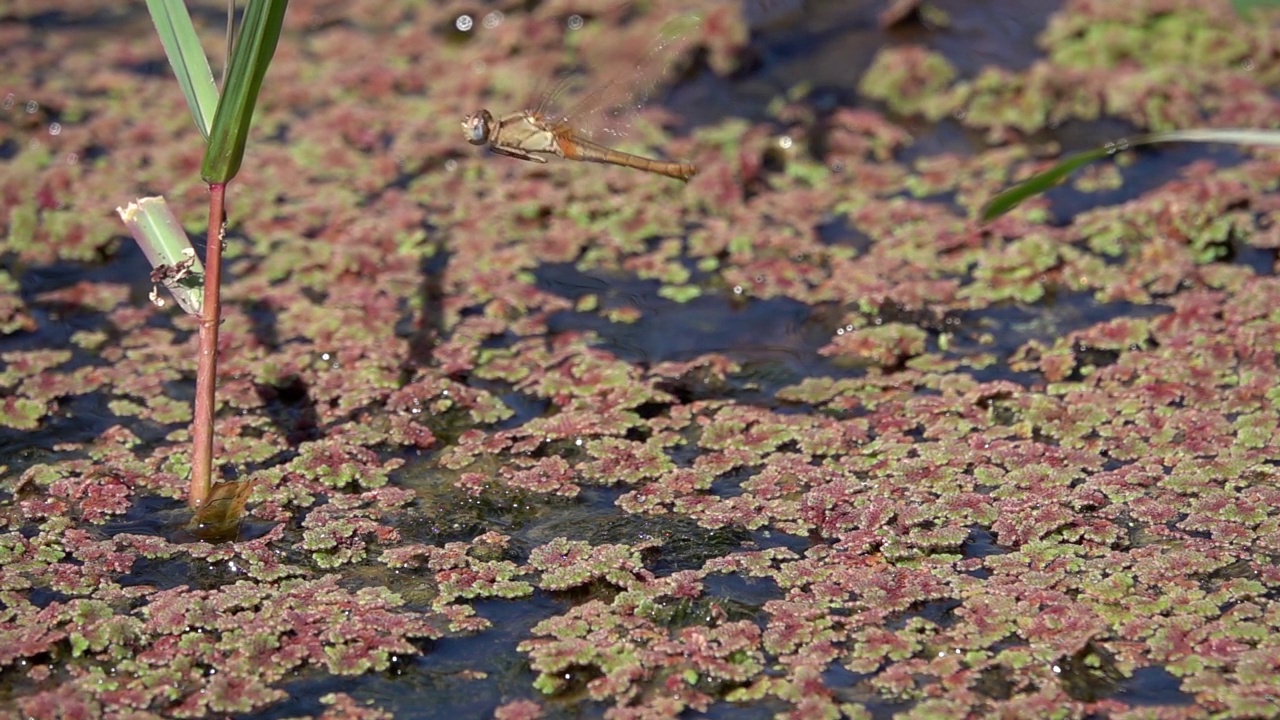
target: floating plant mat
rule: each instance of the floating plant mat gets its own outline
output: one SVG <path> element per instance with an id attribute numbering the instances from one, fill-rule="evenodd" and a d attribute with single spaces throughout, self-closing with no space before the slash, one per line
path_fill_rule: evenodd
<path id="1" fill-rule="evenodd" d="M 881 30 L 882 3 L 810 2 L 745 23 L 736 2 L 681 4 L 702 14 L 696 52 L 626 141 L 634 150 L 698 163 L 688 184 L 616 167 L 489 158 L 460 138 L 458 120 L 478 107 L 519 108 L 537 79 L 581 61 L 593 79 L 609 78 L 668 21 L 673 5 L 642 4 L 619 20 L 562 1 L 489 6 L 464 33 L 453 3 L 294 3 L 261 95 L 252 143 L 228 200 L 215 458 L 240 520 L 209 519 L 235 539 L 213 543 L 192 535 L 186 503 L 197 324 L 176 310 L 151 305 L 147 263 L 110 212 L 133 197 L 161 190 L 190 233 L 199 230 L 201 144 L 141 9 L 69 1 L 12 6 L 2 21 L 6 75 L 0 130 L 0 708 L 26 716 L 658 718 L 704 711 L 709 717 L 1259 717 L 1273 713 L 1280 691 L 1280 413 L 1277 152 L 1253 147 L 1150 147 L 1092 166 L 987 225 L 977 215 L 996 193 L 1076 150 L 1171 127 L 1264 127 L 1280 114 L 1273 14 L 1242 20 L 1217 3 L 923 3 Z M 221 6 L 194 6 L 208 49 L 221 44 Z"/>

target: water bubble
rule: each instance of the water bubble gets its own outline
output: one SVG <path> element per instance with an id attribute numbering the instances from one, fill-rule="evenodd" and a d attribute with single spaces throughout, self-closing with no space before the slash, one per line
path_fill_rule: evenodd
<path id="1" fill-rule="evenodd" d="M 492 11 L 485 16 L 482 24 L 487 29 L 493 29 L 499 26 L 505 19 L 504 13 L 500 11 Z"/>
<path id="2" fill-rule="evenodd" d="M 845 329 L 843 328 L 838 328 L 836 332 L 837 336 L 841 336 L 845 334 Z"/>
<path id="3" fill-rule="evenodd" d="M 62 127 L 59 122 L 53 122 L 49 124 L 48 130 L 49 134 L 55 136 L 59 135 L 61 133 Z"/>
<path id="4" fill-rule="evenodd" d="M 1104 144 L 1104 149 L 1107 155 L 1114 155 L 1117 151 L 1117 147 L 1115 143 L 1110 141 Z"/>
<path id="5" fill-rule="evenodd" d="M 456 29 L 462 32 L 468 32 L 472 30 L 474 25 L 474 19 L 469 15 L 464 14 L 458 17 L 455 21 L 455 25 Z"/>
<path id="6" fill-rule="evenodd" d="M 5 110 L 11 109 L 14 105 L 16 101 L 16 96 L 12 93 L 7 93 L 3 101 L 2 105 Z"/>
<path id="7" fill-rule="evenodd" d="M 854 327 L 851 323 L 845 326 L 845 330 L 848 332 L 852 332 L 854 329 Z"/>
<path id="8" fill-rule="evenodd" d="M 584 23 L 583 17 L 577 14 L 572 14 L 567 20 L 567 26 L 569 30 L 578 30 L 583 27 Z"/>
<path id="9" fill-rule="evenodd" d="M 24 108 L 25 112 L 29 114 L 33 114 L 37 112 L 39 108 L 38 102 L 31 100 L 26 103 Z"/>
<path id="10" fill-rule="evenodd" d="M 742 286 L 738 285 L 735 285 L 733 289 L 734 294 L 739 295 L 743 294 L 743 290 Z"/>
<path id="11" fill-rule="evenodd" d="M 327 352 L 323 352 L 321 355 L 321 360 L 326 361 L 330 360 L 331 356 L 331 354 Z"/>
<path id="12" fill-rule="evenodd" d="M 1255 67 L 1253 60 L 1249 58 L 1245 58 L 1241 63 L 1241 68 L 1246 71 L 1249 72 L 1253 71 Z"/>
<path id="13" fill-rule="evenodd" d="M 831 171 L 835 173 L 842 173 L 845 169 L 845 165 L 843 161 L 836 160 L 832 162 L 830 166 Z"/>
<path id="14" fill-rule="evenodd" d="M 967 111 L 963 108 L 957 108 L 952 114 L 954 119 L 960 121 L 964 120 L 967 115 Z"/>
<path id="15" fill-rule="evenodd" d="M 78 154 L 73 152 L 67 154 L 66 159 L 67 165 L 74 165 L 78 164 Z"/>
<path id="16" fill-rule="evenodd" d="M 579 437 L 575 439 L 575 445 L 580 447 L 584 445 L 584 443 L 583 439 Z"/>
<path id="17" fill-rule="evenodd" d="M 793 139 L 789 136 L 784 135 L 778 139 L 778 146 L 784 150 L 790 149 L 793 145 Z"/>
<path id="18" fill-rule="evenodd" d="M 487 68 L 487 64 L 482 60 L 478 60 L 474 62 L 473 61 L 472 66 L 473 72 L 480 73 L 484 73 Z"/>
<path id="19" fill-rule="evenodd" d="M 453 172 L 457 170 L 458 165 L 457 161 L 453 159 L 447 159 L 444 165 L 445 170 L 449 172 Z"/>
<path id="20" fill-rule="evenodd" d="M 759 275 L 755 276 L 754 281 L 758 284 L 763 284 L 765 281 L 765 277 L 762 275 Z"/>

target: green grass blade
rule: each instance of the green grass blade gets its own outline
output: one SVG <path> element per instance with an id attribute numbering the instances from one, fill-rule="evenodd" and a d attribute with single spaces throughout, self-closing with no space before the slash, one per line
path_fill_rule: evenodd
<path id="1" fill-rule="evenodd" d="M 992 220 L 1006 213 L 1027 199 L 1044 192 L 1061 182 L 1081 167 L 1135 146 L 1170 142 L 1206 142 L 1280 147 L 1280 131 L 1271 130 L 1226 128 L 1222 129 L 1191 129 L 1147 134 L 1092 150 L 1072 155 L 1053 167 L 995 196 L 983 208 L 980 216 L 983 223 Z"/>
<path id="2" fill-rule="evenodd" d="M 1148 144 L 1164 142 L 1205 142 L 1247 145 L 1263 145 L 1280 147 L 1280 131 L 1275 130 L 1225 128 L 1221 129 L 1193 129 L 1163 132 L 1142 136 L 1134 140 L 1131 144 Z"/>
<path id="3" fill-rule="evenodd" d="M 181 0 L 147 0 L 147 6 L 167 56 L 184 95 L 193 118 L 203 137 L 208 139 L 218 103 L 218 92 L 213 80 L 212 73 L 187 9 Z"/>
<path id="4" fill-rule="evenodd" d="M 1027 180 L 995 196 L 982 209 L 981 218 L 983 222 L 992 220 L 1006 213 L 1027 199 L 1044 192 L 1063 181 L 1080 168 L 1115 153 L 1115 147 L 1109 147 L 1082 152 L 1074 154 L 1048 170 L 1033 176 Z"/>
<path id="5" fill-rule="evenodd" d="M 288 0 L 250 0 L 230 62 L 228 79 L 212 125 L 212 129 L 202 168 L 202 177 L 206 182 L 225 184 L 236 175 L 240 167 L 257 97 L 277 44 Z"/>

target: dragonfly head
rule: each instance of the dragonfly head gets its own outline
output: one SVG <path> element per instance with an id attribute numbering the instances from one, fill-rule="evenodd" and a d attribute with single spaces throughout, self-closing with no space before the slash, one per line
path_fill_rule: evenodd
<path id="1" fill-rule="evenodd" d="M 474 145 L 483 145 L 488 142 L 493 129 L 494 119 L 491 113 L 487 110 L 482 110 L 475 114 L 465 116 L 461 124 L 468 141 Z"/>

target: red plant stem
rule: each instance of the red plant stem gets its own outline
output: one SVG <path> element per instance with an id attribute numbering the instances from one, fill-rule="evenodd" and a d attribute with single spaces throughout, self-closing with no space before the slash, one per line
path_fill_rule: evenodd
<path id="1" fill-rule="evenodd" d="M 213 183 L 209 185 L 210 205 L 205 267 L 204 299 L 200 323 L 196 394 L 193 422 L 193 454 L 188 505 L 198 509 L 208 498 L 212 484 L 212 465 L 215 391 L 216 385 L 218 336 L 220 320 L 220 277 L 223 236 L 226 186 L 222 183 Z"/>

